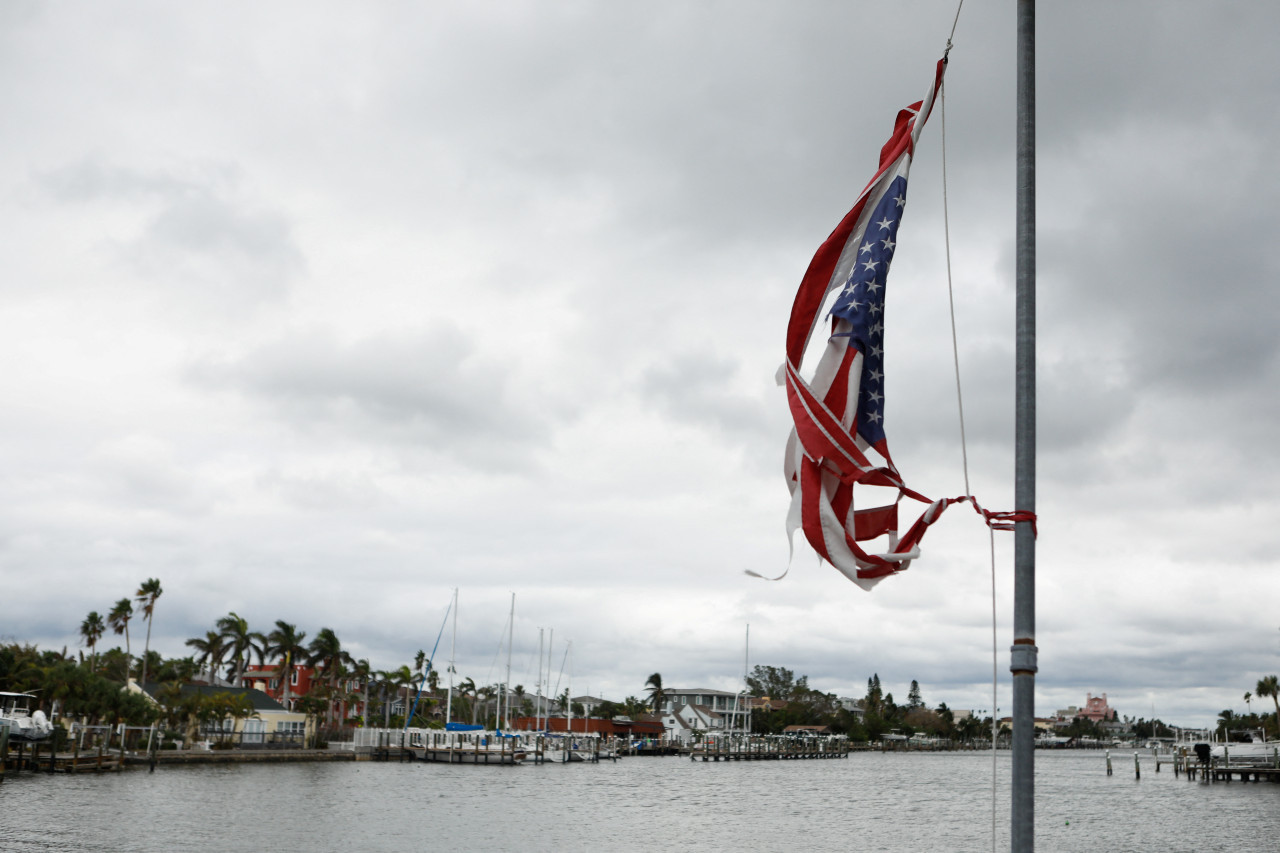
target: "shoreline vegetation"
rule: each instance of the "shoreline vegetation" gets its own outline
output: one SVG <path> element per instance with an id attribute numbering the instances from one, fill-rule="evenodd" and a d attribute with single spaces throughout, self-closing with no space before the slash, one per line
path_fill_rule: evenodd
<path id="1" fill-rule="evenodd" d="M 355 728 L 442 729 L 448 721 L 495 729 L 516 718 L 566 717 L 659 723 L 679 710 L 660 673 L 651 674 L 640 691 L 649 695 L 616 701 L 591 699 L 589 707 L 570 697 L 568 689 L 553 697 L 537 697 L 522 685 L 482 684 L 454 673 L 451 700 L 440 685 L 441 670 L 420 649 L 412 660 L 382 670 L 350 654 L 332 627 L 321 627 L 313 637 L 286 620 L 277 620 L 269 631 L 258 631 L 234 611 L 218 619 L 204 635 L 185 640 L 191 655 L 169 659 L 150 648 L 151 629 L 163 591 L 159 579 L 142 581 L 132 597 L 120 598 L 105 615 L 90 611 L 79 627 L 84 649 L 75 654 L 12 642 L 0 645 L 0 691 L 34 694 L 32 711 L 41 710 L 55 723 L 54 749 L 68 745 L 73 727 L 81 732 L 152 731 L 158 738 L 158 749 L 191 749 L 196 742 L 227 750 L 250 729 L 270 742 L 313 749 L 350 741 Z M 756 665 L 738 695 L 723 694 L 749 711 L 751 735 L 777 735 L 803 727 L 807 732 L 838 736 L 855 745 L 895 743 L 946 744 L 963 750 L 981 742 L 988 749 L 994 724 L 998 739 L 1008 736 L 1009 720 L 993 720 L 990 711 L 954 711 L 943 702 L 929 708 L 915 680 L 901 705 L 873 674 L 861 699 L 848 699 L 810 688 L 807 677 L 784 667 Z M 1043 729 L 1065 746 L 1173 738 L 1176 730 L 1162 721 L 1126 718 L 1105 724 L 1080 716 L 1044 720 Z M 1228 741 L 1236 732 L 1263 731 L 1269 741 L 1280 736 L 1280 684 L 1273 674 L 1242 695 L 1248 712 L 1221 711 L 1215 736 Z M 703 707 L 702 728 L 686 729 L 679 746 L 691 746 L 717 734 L 716 723 L 733 717 Z M 140 618 L 147 622 L 142 656 L 132 655 L 130 623 Z M 277 708 L 292 719 L 264 732 L 261 721 Z M 124 638 L 124 647 L 98 648 L 108 629 Z M 1269 699 L 1276 709 L 1253 710 L 1251 701 Z"/>

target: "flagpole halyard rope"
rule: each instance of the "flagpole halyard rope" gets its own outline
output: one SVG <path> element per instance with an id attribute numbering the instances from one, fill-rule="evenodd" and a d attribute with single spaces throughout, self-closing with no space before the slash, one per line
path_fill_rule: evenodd
<path id="1" fill-rule="evenodd" d="M 944 219 L 944 236 L 950 316 L 955 372 L 963 471 L 966 497 L 972 498 L 968 469 L 967 448 L 958 349 L 958 338 L 956 326 L 949 229 L 949 210 L 947 190 L 946 145 L 946 102 L 944 81 L 940 94 L 941 120 L 943 205 Z"/>
<path id="2" fill-rule="evenodd" d="M 954 291 L 951 260 L 946 155 L 946 89 L 944 81 L 939 93 L 941 116 L 941 148 L 945 252 L 947 272 L 947 281 L 955 374 L 963 472 L 966 498 L 987 519 L 990 551 L 992 655 L 992 735 L 991 843 L 993 853 L 997 850 L 998 753 L 997 748 L 999 718 L 998 713 L 998 648 L 996 567 L 994 533 L 998 526 L 1005 530 L 1005 524 L 992 524 L 993 517 L 1008 516 L 1003 513 L 991 513 L 981 509 L 973 499 L 969 476 L 961 378 L 958 351 L 958 336 L 956 328 Z M 948 60 L 963 1 L 960 0 L 944 53 L 944 60 Z"/>
<path id="3" fill-rule="evenodd" d="M 951 31 L 949 35 L 945 51 L 944 56 L 948 54 L 952 46 L 952 39 L 953 39 L 964 0 L 959 0 Z"/>

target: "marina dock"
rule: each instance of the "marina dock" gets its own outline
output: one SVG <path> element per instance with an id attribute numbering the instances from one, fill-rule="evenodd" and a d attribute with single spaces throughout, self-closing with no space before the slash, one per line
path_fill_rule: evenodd
<path id="1" fill-rule="evenodd" d="M 851 750 L 849 741 L 842 737 L 794 737 L 757 736 L 718 738 L 688 749 L 692 761 L 756 761 L 779 760 L 805 760 L 847 758 Z"/>

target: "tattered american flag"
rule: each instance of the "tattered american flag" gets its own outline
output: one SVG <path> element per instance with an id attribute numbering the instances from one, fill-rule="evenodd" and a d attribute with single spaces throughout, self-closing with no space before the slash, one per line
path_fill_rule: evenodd
<path id="1" fill-rule="evenodd" d="M 885 435 L 884 311 L 887 274 L 897 247 L 897 235 L 906 200 L 907 179 L 915 146 L 942 83 L 946 59 L 939 60 L 927 97 L 899 112 L 892 135 L 881 150 L 879 168 L 855 204 L 815 254 L 797 292 L 787 330 L 786 361 L 778 375 L 784 385 L 795 426 L 788 441 L 785 472 L 793 497 L 787 522 L 789 538 L 800 528 L 817 553 L 859 586 L 868 589 L 884 577 L 904 570 L 918 553 L 918 543 L 927 528 L 955 498 L 931 502 L 906 486 L 891 458 Z M 830 320 L 830 336 L 810 382 L 800 376 L 803 357 L 815 332 Z M 886 505 L 862 508 L 855 504 L 855 485 L 895 488 L 898 496 Z M 898 508 L 903 496 L 930 504 L 904 535 L 899 535 Z M 880 553 L 870 553 L 860 544 L 881 539 Z M 835 293 L 834 303 L 826 317 L 821 313 Z"/>

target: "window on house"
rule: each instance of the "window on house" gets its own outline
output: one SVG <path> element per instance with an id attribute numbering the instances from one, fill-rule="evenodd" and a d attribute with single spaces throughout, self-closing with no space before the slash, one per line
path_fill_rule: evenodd
<path id="1" fill-rule="evenodd" d="M 205 734 L 222 734 L 228 732 L 234 732 L 236 729 L 236 721 L 229 717 L 224 720 L 207 720 L 200 724 L 200 731 Z"/>
<path id="2" fill-rule="evenodd" d="M 291 685 L 297 686 L 298 682 L 298 672 L 296 668 L 291 672 L 290 681 Z"/>
<path id="3" fill-rule="evenodd" d="M 271 679 L 269 685 L 271 689 L 279 689 L 279 679 Z"/>

